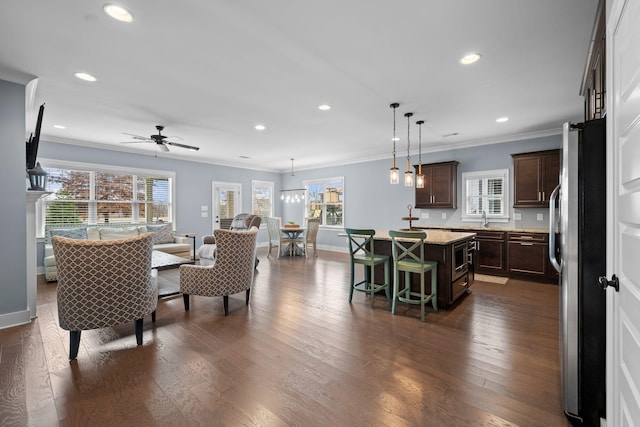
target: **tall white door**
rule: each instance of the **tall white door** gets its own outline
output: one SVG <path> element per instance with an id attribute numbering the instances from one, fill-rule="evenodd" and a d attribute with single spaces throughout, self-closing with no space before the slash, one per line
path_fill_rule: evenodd
<path id="1" fill-rule="evenodd" d="M 218 228 L 228 229 L 233 218 L 236 214 L 241 213 L 242 208 L 241 189 L 242 185 L 238 183 L 218 182 L 213 182 L 212 189 L 213 222 L 212 229 L 220 229 Z"/>
<path id="2" fill-rule="evenodd" d="M 612 287 L 607 288 L 607 426 L 640 426 L 640 96 L 640 0 L 613 0 L 607 22 L 607 98 L 608 184 L 607 273 L 610 280 L 614 273 L 619 279 L 619 293 Z"/>

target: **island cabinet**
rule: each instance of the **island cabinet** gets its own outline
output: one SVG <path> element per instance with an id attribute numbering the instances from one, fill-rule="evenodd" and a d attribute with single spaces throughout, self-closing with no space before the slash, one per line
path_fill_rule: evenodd
<path id="1" fill-rule="evenodd" d="M 560 150 L 547 150 L 537 152 L 514 154 L 512 156 L 514 164 L 514 202 L 513 206 L 517 208 L 528 207 L 548 207 L 550 195 L 559 182 L 560 168 Z"/>
<path id="2" fill-rule="evenodd" d="M 471 284 L 469 275 L 468 250 L 474 240 L 474 233 L 449 232 L 429 229 L 425 230 L 427 234 L 424 257 L 426 260 L 437 261 L 438 307 L 444 309 L 450 306 L 459 298 L 467 292 Z M 393 278 L 392 243 L 387 233 L 380 231 L 374 236 L 376 253 L 389 256 L 391 260 L 390 270 L 392 284 Z M 413 290 L 419 292 L 420 286 L 420 279 L 418 274 L 411 274 L 411 286 Z M 379 278 L 385 277 L 382 265 L 378 265 L 375 271 L 376 282 L 380 282 Z M 431 271 L 425 274 L 426 291 L 430 293 Z M 400 273 L 399 280 L 404 284 L 404 274 Z"/>
<path id="3" fill-rule="evenodd" d="M 476 230 L 476 237 L 475 264 L 475 270 L 477 273 L 501 275 L 507 272 L 506 267 L 506 232 L 502 231 Z"/>
<path id="4" fill-rule="evenodd" d="M 415 188 L 415 208 L 423 209 L 428 208 L 457 208 L 457 166 L 459 162 L 455 161 L 446 162 L 427 164 L 422 164 L 422 172 L 426 179 L 425 188 Z M 415 164 L 416 174 L 419 166 Z"/>
<path id="5" fill-rule="evenodd" d="M 545 278 L 548 274 L 548 235 L 541 233 L 508 232 L 508 248 L 507 252 L 508 272 L 517 275 L 535 276 Z"/>

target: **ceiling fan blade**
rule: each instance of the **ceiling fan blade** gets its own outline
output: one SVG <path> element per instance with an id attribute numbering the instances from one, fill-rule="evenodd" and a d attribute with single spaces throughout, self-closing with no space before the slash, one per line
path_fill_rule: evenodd
<path id="1" fill-rule="evenodd" d="M 138 135 L 129 133 L 123 133 L 123 134 L 131 136 L 133 139 L 147 141 L 152 141 L 152 139 L 151 138 Z"/>
<path id="2" fill-rule="evenodd" d="M 164 152 L 168 152 L 170 151 L 168 147 L 164 144 L 158 144 L 159 149 Z"/>
<path id="3" fill-rule="evenodd" d="M 166 141 L 165 144 L 187 149 L 194 151 L 198 151 L 199 149 L 199 147 L 192 146 L 184 144 L 174 142 Z"/>
<path id="4" fill-rule="evenodd" d="M 132 141 L 121 141 L 120 143 L 124 144 L 141 143 L 151 143 L 155 141 L 147 140 L 134 140 Z"/>

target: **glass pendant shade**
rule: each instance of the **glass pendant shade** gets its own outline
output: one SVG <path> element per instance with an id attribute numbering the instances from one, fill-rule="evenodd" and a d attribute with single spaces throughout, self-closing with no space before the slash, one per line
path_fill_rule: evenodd
<path id="1" fill-rule="evenodd" d="M 421 165 L 419 165 L 418 168 L 418 172 L 416 175 L 416 188 L 420 188 L 420 189 L 424 188 L 425 184 L 426 178 L 424 174 L 422 174 Z"/>
<path id="2" fill-rule="evenodd" d="M 407 119 L 407 169 L 404 175 L 404 183 L 405 187 L 410 187 L 414 185 L 414 177 L 413 173 L 411 169 L 410 158 L 410 119 L 413 115 L 413 113 L 409 112 L 404 114 Z"/>
<path id="3" fill-rule="evenodd" d="M 416 175 L 416 188 L 417 188 L 421 189 L 425 187 L 426 177 L 422 172 L 421 147 L 421 127 L 424 122 L 423 120 L 420 120 L 416 122 L 419 126 L 419 155 L 418 172 Z"/>

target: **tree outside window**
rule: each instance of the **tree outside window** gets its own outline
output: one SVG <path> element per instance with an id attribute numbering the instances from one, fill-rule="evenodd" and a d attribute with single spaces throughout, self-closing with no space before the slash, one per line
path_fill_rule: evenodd
<path id="1" fill-rule="evenodd" d="M 252 180 L 252 213 L 259 216 L 264 220 L 265 218 L 273 216 L 274 186 L 274 182 L 260 181 Z"/>
<path id="2" fill-rule="evenodd" d="M 321 225 L 332 227 L 343 227 L 344 223 L 344 177 L 313 180 L 304 181 L 303 184 L 307 191 L 307 196 L 305 200 L 305 218 L 319 218 Z"/>

